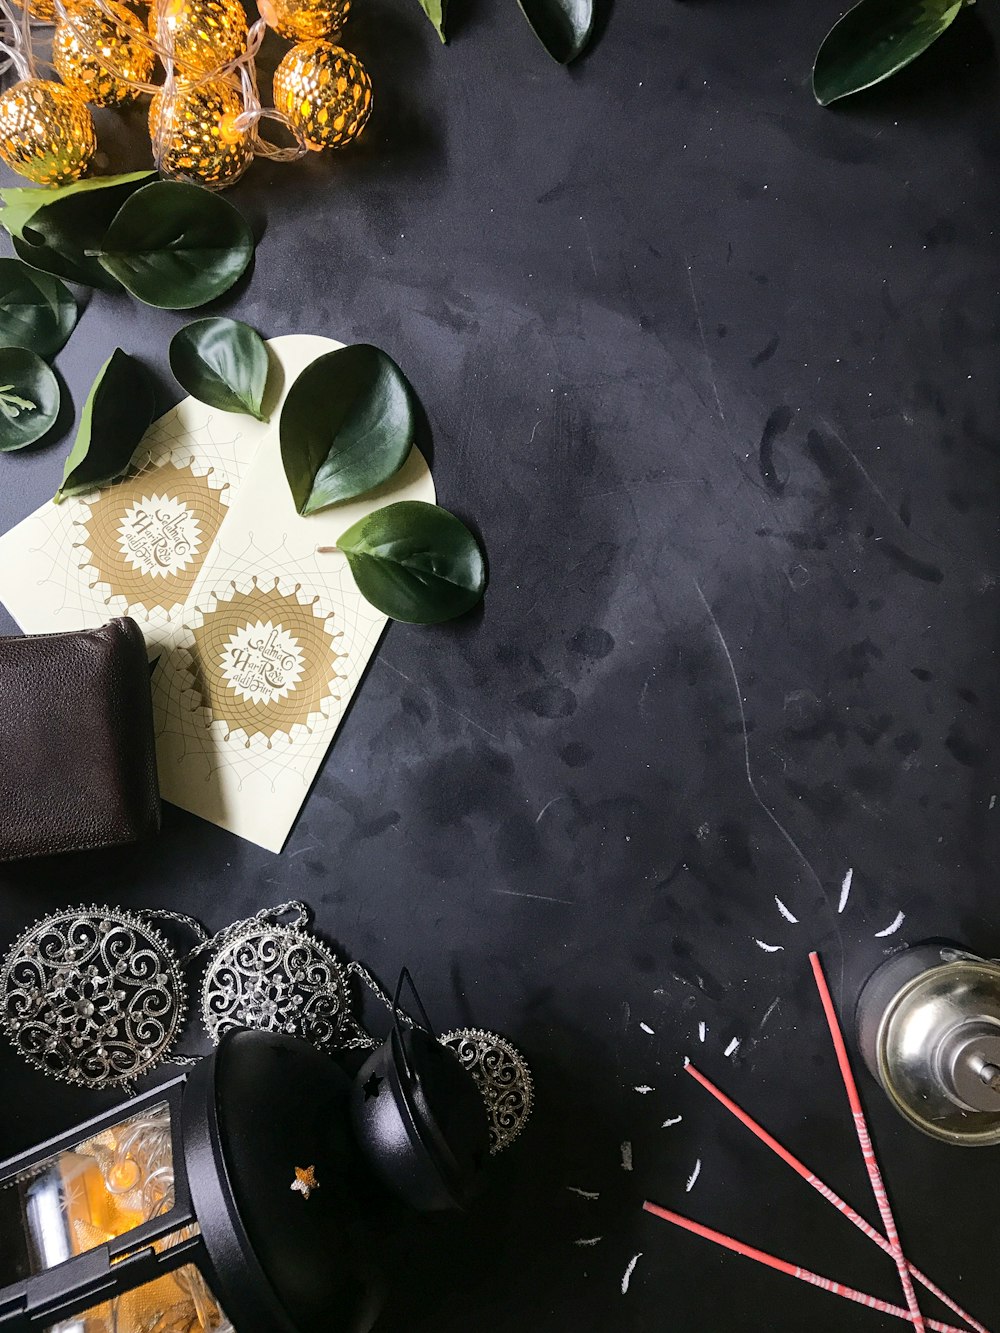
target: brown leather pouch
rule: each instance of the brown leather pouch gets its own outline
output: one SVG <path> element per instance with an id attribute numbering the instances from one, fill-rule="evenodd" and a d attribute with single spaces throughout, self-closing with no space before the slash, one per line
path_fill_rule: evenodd
<path id="1" fill-rule="evenodd" d="M 139 840 L 159 829 L 160 803 L 156 770 L 148 660 L 142 633 L 132 619 L 118 618 L 99 628 L 58 634 L 0 638 L 0 861 L 114 846 Z"/>

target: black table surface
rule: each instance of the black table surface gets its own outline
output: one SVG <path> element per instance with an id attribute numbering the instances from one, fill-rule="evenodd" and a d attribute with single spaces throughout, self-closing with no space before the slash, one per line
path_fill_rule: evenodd
<path id="1" fill-rule="evenodd" d="M 819 110 L 807 84 L 814 50 L 840 6 L 782 0 L 634 1 L 604 12 L 593 52 L 568 72 L 549 61 L 510 0 L 454 0 L 453 41 L 443 49 L 413 0 L 359 0 L 345 40 L 370 66 L 378 110 L 357 148 L 287 166 L 259 163 L 230 195 L 261 235 L 253 276 L 218 307 L 273 335 L 302 331 L 379 343 L 404 366 L 428 410 L 439 499 L 482 531 L 492 578 L 482 612 L 440 629 L 391 626 L 280 857 L 170 808 L 156 846 L 122 860 L 5 873 L 0 901 L 3 942 L 39 913 L 83 899 L 192 911 L 213 928 L 291 896 L 309 900 L 323 932 L 386 979 L 408 963 L 436 1023 L 494 1028 L 521 1044 L 536 1071 L 537 1109 L 523 1140 L 496 1164 L 492 1192 L 467 1220 L 441 1219 L 416 1236 L 384 1330 L 873 1330 L 896 1322 L 758 1267 L 641 1213 L 645 1197 L 867 1291 L 899 1300 L 893 1266 L 682 1074 L 689 1055 L 850 1200 L 877 1221 L 806 957 L 820 949 L 847 1024 L 864 977 L 892 949 L 933 935 L 955 938 L 983 954 L 1000 950 L 996 747 L 1000 468 L 996 366 L 1000 320 L 997 13 L 985 3 L 964 14 L 938 48 L 894 82 L 836 110 Z M 997 1316 L 995 1152 L 945 1148 L 908 1129 L 865 1073 L 861 1081 L 908 1255 L 984 1321 Z M 78 409 L 96 369 L 118 343 L 159 372 L 164 410 L 179 394 L 166 369 L 166 342 L 187 317 L 95 293 L 58 365 Z M 0 1150 L 11 1153 L 108 1103 L 45 1080 L 0 1054 Z M 53 494 L 68 440 L 1 460 L 0 519 L 8 527 Z M 105 171 L 144 166 L 143 111 L 99 117 Z"/>

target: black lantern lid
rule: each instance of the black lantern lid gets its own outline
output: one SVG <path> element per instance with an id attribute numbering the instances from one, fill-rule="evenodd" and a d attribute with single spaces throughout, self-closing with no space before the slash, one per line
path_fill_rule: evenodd
<path id="1" fill-rule="evenodd" d="M 374 1169 L 393 1192 L 421 1212 L 464 1207 L 476 1191 L 489 1143 L 488 1121 L 477 1085 L 452 1052 L 438 1041 L 407 969 L 402 970 L 393 1003 L 394 1023 L 388 1040 L 373 1052 L 356 1077 L 351 1105 L 356 1135 Z M 399 999 L 403 985 L 408 983 L 423 1024 L 403 1025 Z"/>
<path id="2" fill-rule="evenodd" d="M 376 1316 L 374 1255 L 378 1242 L 373 1236 L 369 1192 L 372 1188 L 351 1133 L 348 1104 L 351 1081 L 333 1061 L 299 1038 L 241 1030 L 225 1035 L 217 1051 L 191 1074 L 184 1098 L 184 1139 L 189 1185 L 211 1268 L 211 1286 L 224 1311 L 242 1333 L 354 1333 L 370 1328 Z"/>

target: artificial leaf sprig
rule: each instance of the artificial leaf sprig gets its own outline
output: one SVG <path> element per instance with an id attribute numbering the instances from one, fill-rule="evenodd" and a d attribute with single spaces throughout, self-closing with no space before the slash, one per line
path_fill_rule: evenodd
<path id="1" fill-rule="evenodd" d="M 98 256 L 101 267 L 140 301 L 159 308 L 186 309 L 204 304 L 226 292 L 247 268 L 254 251 L 254 237 L 245 219 L 231 203 L 201 187 L 181 182 L 153 181 L 129 197 L 116 214 L 102 240 Z"/>
<path id="2" fill-rule="evenodd" d="M 415 427 L 414 392 L 397 364 L 381 348 L 357 343 L 320 356 L 303 370 L 289 390 L 282 408 L 279 429 L 283 466 L 298 513 L 305 516 L 373 490 L 402 468 L 412 445 Z"/>
<path id="3" fill-rule="evenodd" d="M 446 41 L 445 23 L 446 19 L 448 0 L 419 0 L 422 9 L 434 27 L 442 43 Z"/>
<path id="4" fill-rule="evenodd" d="M 877 84 L 899 71 L 927 50 L 952 24 L 968 0 L 860 0 L 828 33 L 817 54 L 813 74 L 813 90 L 817 101 L 823 106 Z"/>
<path id="5" fill-rule="evenodd" d="M 31 267 L 84 285 L 118 291 L 123 287 L 143 303 L 166 309 L 186 309 L 205 304 L 227 291 L 246 269 L 254 253 L 254 237 L 246 221 L 234 206 L 206 189 L 181 182 L 151 180 L 152 172 L 142 172 L 78 182 L 55 190 L 16 188 L 0 190 L 0 224 L 11 234 L 16 255 Z"/>
<path id="6" fill-rule="evenodd" d="M 519 5 L 532 30 L 552 58 L 560 64 L 569 64 L 581 54 L 591 39 L 594 22 L 594 0 L 518 0 Z"/>
<path id="7" fill-rule="evenodd" d="M 145 171 L 81 181 L 58 189 L 12 188 L 0 190 L 0 198 L 4 206 L 0 213 L 0 224 L 11 234 L 15 252 L 19 258 L 34 268 L 86 286 L 120 290 L 119 285 L 100 264 L 96 256 L 108 227 L 126 199 L 152 177 L 153 173 Z"/>
<path id="8" fill-rule="evenodd" d="M 208 318 L 186 325 L 172 339 L 169 352 L 170 368 L 181 387 L 199 401 L 225 412 L 247 413 L 263 423 L 267 420 L 262 408 L 268 373 L 269 359 L 266 345 L 256 330 L 241 321 L 225 318 Z"/>
<path id="9" fill-rule="evenodd" d="M 65 464 L 63 481 L 53 500 L 58 503 L 68 496 L 90 492 L 116 479 L 125 473 L 137 447 L 155 415 L 155 396 L 152 380 L 141 363 L 117 348 L 98 374 L 82 411 L 76 439 Z"/>
<path id="10" fill-rule="evenodd" d="M 0 347 L 23 347 L 42 357 L 52 356 L 60 350 L 68 338 L 77 320 L 76 302 L 66 285 L 54 276 L 34 270 L 19 259 L 0 258 Z"/>
<path id="11" fill-rule="evenodd" d="M 591 39 L 594 25 L 594 0 L 518 0 L 519 6 L 535 35 L 553 59 L 562 64 L 568 64 L 582 53 Z M 419 0 L 420 5 L 442 42 L 446 41 L 446 21 L 448 0 Z"/>
<path id="12" fill-rule="evenodd" d="M 6 452 L 20 449 L 37 442 L 51 429 L 58 416 L 60 401 L 59 385 L 54 374 L 42 358 L 32 351 L 19 347 L 0 347 L 0 451 Z"/>
<path id="13" fill-rule="evenodd" d="M 474 535 L 459 519 L 438 505 L 414 500 L 394 503 L 371 512 L 341 535 L 336 546 L 346 557 L 358 588 L 366 600 L 391 619 L 418 624 L 439 623 L 464 614 L 480 601 L 487 583 L 484 557 Z"/>

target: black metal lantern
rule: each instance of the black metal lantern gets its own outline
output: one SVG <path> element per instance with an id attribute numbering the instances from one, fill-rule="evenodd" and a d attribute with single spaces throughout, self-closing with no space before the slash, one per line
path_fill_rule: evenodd
<path id="1" fill-rule="evenodd" d="M 0 1329 L 7 1333 L 359 1333 L 370 1328 L 378 1313 L 379 1191 L 355 1141 L 349 1109 L 352 1081 L 335 1062 L 297 1038 L 258 1032 L 233 1032 L 192 1071 L 0 1166 Z"/>

